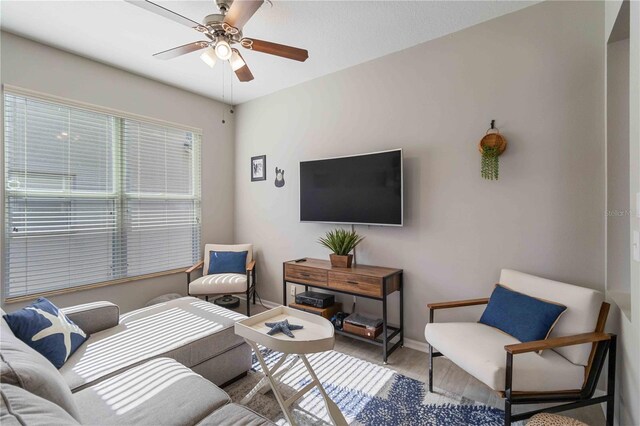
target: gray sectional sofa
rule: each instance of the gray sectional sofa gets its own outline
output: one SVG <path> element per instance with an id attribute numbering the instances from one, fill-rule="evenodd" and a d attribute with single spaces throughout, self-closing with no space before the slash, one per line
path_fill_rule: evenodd
<path id="1" fill-rule="evenodd" d="M 59 371 L 45 358 L 14 336 L 4 319 L 0 321 L 0 384 L 1 424 L 48 425 L 52 424 L 75 425 L 272 425 L 270 421 L 243 407 L 232 403 L 226 393 L 218 387 L 245 375 L 251 366 L 251 348 L 235 335 L 233 324 L 244 316 L 193 297 L 185 297 L 134 311 L 120 316 L 118 307 L 108 302 L 100 302 L 63 309 L 64 313 L 91 336 L 70 358 Z"/>

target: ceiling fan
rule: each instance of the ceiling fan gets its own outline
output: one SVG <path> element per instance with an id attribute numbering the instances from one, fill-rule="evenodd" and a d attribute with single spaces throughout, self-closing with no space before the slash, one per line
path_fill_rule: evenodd
<path id="1" fill-rule="evenodd" d="M 264 0 L 216 0 L 217 5 L 220 13 L 207 15 L 201 24 L 172 11 L 162 6 L 147 0 L 124 0 L 151 12 L 192 28 L 204 35 L 208 40 L 198 41 L 157 53 L 152 56 L 161 59 L 171 59 L 192 52 L 205 49 L 200 58 L 213 69 L 218 59 L 228 62 L 238 78 L 242 82 L 252 81 L 254 77 L 239 51 L 233 45 L 238 44 L 247 49 L 265 53 L 303 62 L 308 58 L 308 51 L 306 50 L 252 38 L 243 37 L 242 29 L 264 2 Z"/>

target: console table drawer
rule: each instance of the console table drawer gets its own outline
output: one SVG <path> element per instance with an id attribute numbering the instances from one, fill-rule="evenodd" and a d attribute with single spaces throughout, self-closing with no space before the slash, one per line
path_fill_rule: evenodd
<path id="1" fill-rule="evenodd" d="M 313 268 L 309 268 L 301 266 L 287 264 L 285 267 L 285 280 L 313 285 L 327 286 L 327 271 L 320 270 Z"/>
<path id="2" fill-rule="evenodd" d="M 332 271 L 328 273 L 328 287 L 343 291 L 375 297 L 382 297 L 382 282 L 380 278 L 361 275 L 357 275 L 348 273 L 334 272 Z"/>

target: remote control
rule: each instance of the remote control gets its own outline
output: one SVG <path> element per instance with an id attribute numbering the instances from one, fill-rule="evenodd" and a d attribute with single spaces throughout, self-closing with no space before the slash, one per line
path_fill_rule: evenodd
<path id="1" fill-rule="evenodd" d="M 294 261 L 296 263 L 304 262 L 308 259 L 305 258 L 301 258 Z"/>

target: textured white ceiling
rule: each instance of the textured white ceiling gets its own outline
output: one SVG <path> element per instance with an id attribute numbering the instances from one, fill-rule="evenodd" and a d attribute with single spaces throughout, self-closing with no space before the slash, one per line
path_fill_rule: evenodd
<path id="1" fill-rule="evenodd" d="M 237 104 L 445 35 L 530 5 L 536 1 L 273 1 L 273 6 L 265 3 L 243 29 L 246 36 L 309 49 L 309 59 L 302 63 L 243 49 L 243 55 L 255 77 L 252 82 L 242 83 L 237 81 L 228 66 L 219 62 L 213 71 L 199 59 L 199 52 L 167 61 L 151 58 L 153 53 L 201 39 L 201 35 L 195 31 L 123 1 L 86 0 L 82 1 L 32 1 L 0 0 L 0 25 L 4 30 L 216 99 Z M 186 1 L 158 1 L 161 5 L 199 22 L 205 15 L 218 12 L 214 0 Z"/>

